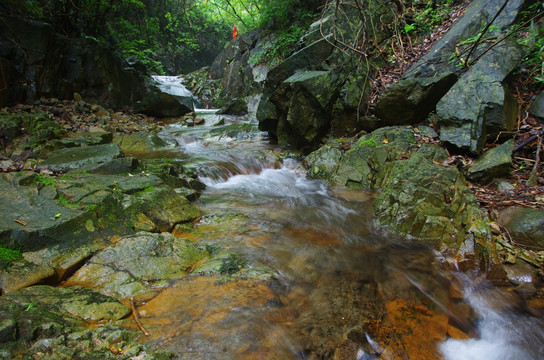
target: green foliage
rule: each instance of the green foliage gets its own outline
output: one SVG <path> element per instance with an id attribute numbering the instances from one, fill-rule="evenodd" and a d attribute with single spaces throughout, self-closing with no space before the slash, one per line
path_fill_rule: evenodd
<path id="1" fill-rule="evenodd" d="M 406 24 L 404 28 L 404 33 L 414 32 L 423 35 L 427 34 L 434 30 L 435 28 L 444 23 L 454 3 L 454 0 L 447 0 L 441 3 L 433 10 L 431 1 L 416 1 L 413 2 L 413 6 L 407 9 L 408 14 L 413 18 L 414 22 L 413 24 Z"/>
<path id="2" fill-rule="evenodd" d="M 5 6 L 14 14 L 27 14 L 34 18 L 40 18 L 44 15 L 42 9 L 38 0 L 2 0 L 5 2 Z"/>
<path id="3" fill-rule="evenodd" d="M 74 207 L 78 207 L 82 204 L 80 202 L 74 203 L 71 202 L 66 198 L 62 195 L 58 195 L 57 197 L 57 201 L 62 205 L 67 207 L 76 208 Z M 56 213 L 55 218 L 59 218 L 61 215 L 62 214 L 57 214 Z"/>
<path id="4" fill-rule="evenodd" d="M 544 17 L 544 3 L 534 3 L 523 15 L 532 17 L 532 19 L 527 27 L 521 30 L 522 35 L 518 39 L 518 43 L 526 48 L 527 55 L 523 60 L 523 67 L 532 75 L 534 80 L 540 85 L 544 85 L 544 23 L 542 18 Z M 539 21 L 534 20 L 539 18 Z"/>

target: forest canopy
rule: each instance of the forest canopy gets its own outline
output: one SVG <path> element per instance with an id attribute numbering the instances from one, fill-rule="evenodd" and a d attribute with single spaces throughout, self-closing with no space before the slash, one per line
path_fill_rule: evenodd
<path id="1" fill-rule="evenodd" d="M 243 33 L 259 27 L 266 27 L 270 29 L 284 29 L 285 35 L 292 34 L 292 38 L 314 18 L 323 2 L 318 0 L 119 0 L 4 0 L 0 6 L 3 13 L 44 21 L 52 24 L 58 32 L 70 37 L 85 37 L 92 38 L 121 50 L 125 56 L 137 56 L 152 73 L 176 73 L 192 71 L 201 66 L 203 62 L 211 60 L 232 36 L 233 27 L 236 26 L 239 33 Z"/>

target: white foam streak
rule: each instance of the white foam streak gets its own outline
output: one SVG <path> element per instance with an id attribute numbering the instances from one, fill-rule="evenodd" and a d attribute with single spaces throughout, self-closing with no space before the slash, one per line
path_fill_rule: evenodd
<path id="1" fill-rule="evenodd" d="M 465 299 L 479 316 L 477 327 L 480 335 L 478 339 L 459 340 L 451 339 L 444 342 L 440 348 L 445 360 L 535 360 L 544 358 L 544 337 L 542 333 L 543 325 L 542 319 L 535 318 L 521 313 L 504 302 L 503 293 L 478 280 L 474 281 L 465 289 Z"/>
<path id="2" fill-rule="evenodd" d="M 298 209 L 298 214 L 306 218 L 312 214 L 323 224 L 329 224 L 344 220 L 347 214 L 355 213 L 355 211 L 346 207 L 337 199 L 331 195 L 325 183 L 321 181 L 306 179 L 301 170 L 284 166 L 280 169 L 264 169 L 259 174 L 241 175 L 232 176 L 224 182 L 206 184 L 212 188 L 221 191 L 226 190 L 244 195 L 248 201 L 260 203 L 273 202 L 281 202 L 285 206 Z"/>

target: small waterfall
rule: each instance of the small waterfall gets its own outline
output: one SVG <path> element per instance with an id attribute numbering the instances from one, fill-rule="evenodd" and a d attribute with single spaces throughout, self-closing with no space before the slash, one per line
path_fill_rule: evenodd
<path id="1" fill-rule="evenodd" d="M 508 295 L 497 289 L 485 280 L 479 280 L 465 274 L 457 274 L 465 288 L 464 295 L 467 302 L 474 310 L 478 316 L 477 327 L 480 337 L 466 340 L 449 339 L 439 347 L 446 360 L 535 360 L 544 359 L 544 334 L 542 330 L 544 323 L 542 318 L 536 318 L 524 313 L 506 300 Z"/>

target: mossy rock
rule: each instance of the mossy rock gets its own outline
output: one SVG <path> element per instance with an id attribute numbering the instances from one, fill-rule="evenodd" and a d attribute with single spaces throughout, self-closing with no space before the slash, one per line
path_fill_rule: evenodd
<path id="1" fill-rule="evenodd" d="M 200 249 L 187 240 L 177 238 L 170 233 L 156 234 L 142 232 L 137 234 L 119 239 L 114 246 L 105 249 L 97 254 L 70 279 L 69 284 L 85 284 L 104 294 L 113 296 L 119 299 L 125 299 L 135 296 L 147 297 L 155 294 L 160 289 L 168 286 L 170 281 L 184 277 L 192 266 L 209 255 L 208 251 Z"/>

